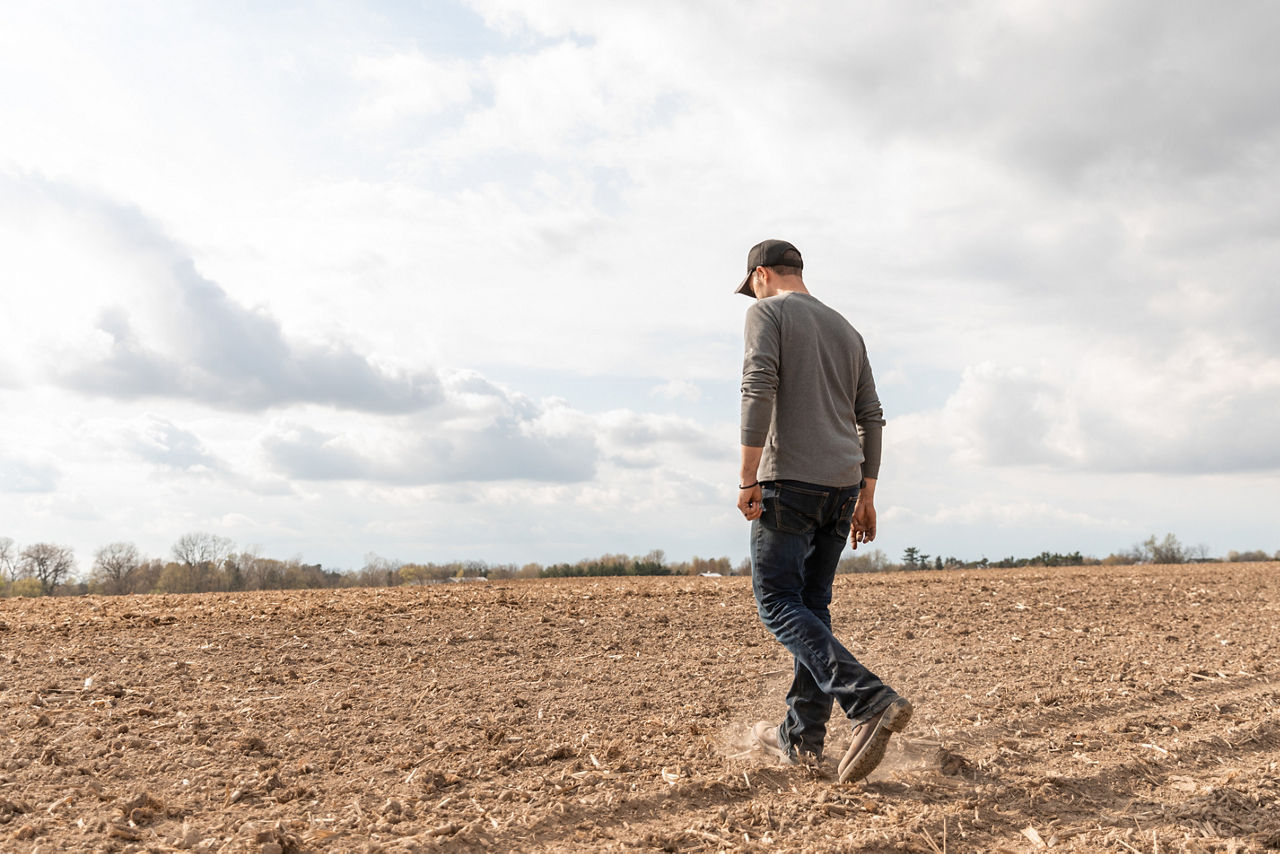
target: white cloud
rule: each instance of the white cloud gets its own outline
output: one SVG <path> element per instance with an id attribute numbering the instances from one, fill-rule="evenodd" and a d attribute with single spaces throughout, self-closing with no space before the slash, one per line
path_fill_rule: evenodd
<path id="1" fill-rule="evenodd" d="M 553 398 L 538 402 L 494 385 L 474 371 L 451 371 L 446 374 L 443 403 L 426 414 L 373 421 L 366 418 L 326 427 L 327 415 L 313 411 L 308 423 L 282 418 L 260 440 L 271 468 L 287 477 L 305 480 L 358 480 L 406 486 L 461 482 L 526 481 L 585 483 L 592 481 L 606 463 L 629 469 L 653 469 L 671 475 L 712 464 L 730 468 L 732 446 L 712 431 L 688 418 L 622 410 L 588 413 L 572 408 L 566 401 Z"/>
<path id="2" fill-rule="evenodd" d="M 1280 433 L 1280 412 L 1265 402 L 1280 399 L 1280 359 L 1259 360 L 1220 346 L 1210 339 L 1189 337 L 1181 341 L 1182 351 L 1165 357 L 1094 350 L 1073 361 L 1042 362 L 1033 369 L 985 364 L 966 369 L 961 384 L 934 421 L 944 426 L 959 458 L 970 465 L 1001 466 L 1040 465 L 1093 471 L 1186 473 L 1260 471 L 1280 469 L 1280 451 L 1273 438 Z"/>
<path id="3" fill-rule="evenodd" d="M 127 446 L 142 459 L 154 465 L 170 470 L 197 474 L 222 470 L 226 465 L 206 449 L 202 441 L 191 431 L 181 428 L 164 418 L 153 415 L 125 441 Z"/>
<path id="4" fill-rule="evenodd" d="M 491 421 L 482 428 L 431 419 L 416 420 L 404 425 L 402 431 L 368 430 L 360 435 L 330 433 L 297 424 L 287 425 L 263 441 L 263 447 L 272 466 L 284 476 L 297 479 L 378 481 L 399 484 L 423 484 L 465 481 L 516 480 L 582 481 L 590 479 L 595 470 L 596 451 L 589 437 L 552 437 L 538 434 L 535 423 L 510 418 Z"/>
<path id="5" fill-rule="evenodd" d="M 1008 528 L 1022 526 L 1030 523 L 1069 526 L 1074 529 L 1087 528 L 1117 528 L 1117 520 L 1089 515 L 1084 512 L 1072 511 L 1048 502 L 1001 502 L 970 500 L 961 504 L 941 506 L 923 513 L 900 507 L 891 508 L 882 515 L 884 520 L 897 526 L 911 524 L 981 526 L 988 529 L 993 526 Z"/>
<path id="6" fill-rule="evenodd" d="M 302 342 L 287 340 L 276 317 L 235 303 L 219 285 L 198 273 L 193 260 L 138 211 L 62 184 L 0 173 L 0 184 L 9 194 L 7 235 L 17 255 L 27 234 L 83 237 L 89 231 L 97 246 L 81 244 L 81 252 L 70 264 L 59 264 L 60 256 L 51 254 L 31 270 L 40 278 L 4 295 L 11 317 L 29 317 L 28 306 L 43 314 L 36 326 L 54 332 L 50 340 L 33 342 L 34 369 L 61 385 L 87 394 L 129 399 L 145 397 L 189 398 L 218 407 L 252 410 L 309 401 L 372 411 L 411 411 L 429 407 L 439 399 L 438 380 L 430 371 L 387 370 L 342 342 Z"/>
<path id="7" fill-rule="evenodd" d="M 52 493 L 57 487 L 60 476 L 59 467 L 49 460 L 33 459 L 23 456 L 11 456 L 7 454 L 0 454 L 0 491 L 18 493 Z"/>
<path id="8" fill-rule="evenodd" d="M 354 77 L 370 86 L 372 91 L 355 111 L 356 122 L 369 124 L 376 130 L 398 121 L 418 119 L 438 113 L 449 108 L 464 105 L 472 99 L 477 77 L 475 66 L 461 60 L 439 60 L 417 52 L 374 57 L 362 57 L 356 61 L 353 70 Z"/>
<path id="9" fill-rule="evenodd" d="M 687 380 L 674 379 L 653 388 L 651 394 L 669 400 L 685 400 L 696 402 L 702 398 L 701 390 L 698 385 Z"/>

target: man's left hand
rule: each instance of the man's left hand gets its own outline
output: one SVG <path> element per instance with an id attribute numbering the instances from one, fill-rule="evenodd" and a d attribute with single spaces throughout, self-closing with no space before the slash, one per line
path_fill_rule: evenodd
<path id="1" fill-rule="evenodd" d="M 876 513 L 873 502 L 860 497 L 855 506 L 852 519 L 852 527 L 850 537 L 851 546 L 855 551 L 860 543 L 871 543 L 876 537 Z"/>

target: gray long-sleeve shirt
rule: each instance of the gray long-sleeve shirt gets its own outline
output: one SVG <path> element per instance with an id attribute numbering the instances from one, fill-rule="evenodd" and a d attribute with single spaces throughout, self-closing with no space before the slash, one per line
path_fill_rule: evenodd
<path id="1" fill-rule="evenodd" d="M 794 480 L 834 487 L 857 485 L 862 477 L 878 478 L 884 419 L 862 337 L 843 316 L 807 293 L 788 292 L 758 301 L 747 310 L 741 405 L 741 444 L 764 449 L 758 472 L 758 480 Z"/>

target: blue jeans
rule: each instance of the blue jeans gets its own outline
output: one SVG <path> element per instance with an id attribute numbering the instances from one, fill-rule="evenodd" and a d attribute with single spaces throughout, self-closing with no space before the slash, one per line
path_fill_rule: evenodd
<path id="1" fill-rule="evenodd" d="M 762 482 L 763 515 L 751 524 L 751 553 L 753 588 L 761 619 L 766 628 L 794 655 L 794 679 L 787 695 L 788 713 L 778 729 L 779 742 L 791 753 L 821 757 L 833 699 L 853 723 L 860 723 L 881 711 L 898 695 L 852 656 L 832 633 L 829 609 L 836 566 L 850 533 L 852 513 L 860 487 L 828 487 L 793 481 Z"/>

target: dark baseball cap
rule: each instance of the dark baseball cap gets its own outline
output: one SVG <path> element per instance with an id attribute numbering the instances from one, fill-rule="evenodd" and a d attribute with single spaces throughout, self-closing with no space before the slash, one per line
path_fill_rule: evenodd
<path id="1" fill-rule="evenodd" d="M 746 275 L 734 292 L 755 298 L 750 285 L 750 279 L 753 272 L 757 267 L 789 266 L 803 269 L 803 261 L 800 253 L 792 243 L 783 240 L 769 239 L 761 242 L 752 247 L 748 254 Z"/>

